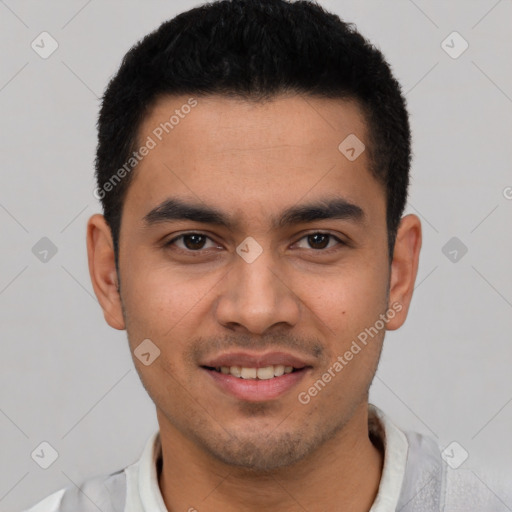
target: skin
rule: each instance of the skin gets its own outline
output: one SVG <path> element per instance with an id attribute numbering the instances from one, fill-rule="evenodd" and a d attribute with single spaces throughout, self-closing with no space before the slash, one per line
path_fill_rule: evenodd
<path id="1" fill-rule="evenodd" d="M 337 148 L 351 132 L 364 142 L 367 128 L 356 102 L 282 95 L 265 104 L 214 96 L 197 98 L 198 104 L 138 165 L 124 203 L 120 237 L 120 276 L 116 273 L 111 233 L 102 215 L 93 215 L 88 222 L 87 243 L 91 280 L 106 320 L 114 329 L 126 329 L 132 354 L 143 339 L 150 338 L 162 353 L 149 367 L 133 357 L 139 376 L 156 407 L 163 452 L 163 469 L 158 481 L 168 510 L 234 511 L 288 510 L 333 511 L 338 510 L 369 511 L 377 493 L 382 471 L 383 455 L 368 437 L 368 391 L 377 367 L 385 331 L 398 329 L 406 319 L 416 277 L 421 243 L 421 222 L 415 214 L 401 219 L 392 262 L 388 259 L 385 190 L 369 171 L 368 150 L 351 163 Z M 296 386 L 274 400 L 251 402 L 232 397 L 214 385 L 210 375 L 199 366 L 201 355 L 213 356 L 236 348 L 260 351 L 276 348 L 305 358 L 311 367 Z M 338 195 L 361 207 L 366 214 L 361 222 L 348 219 L 324 219 L 273 230 L 269 221 L 287 207 Z M 164 222 L 146 228 L 142 217 L 170 196 L 216 207 L 239 221 L 236 229 L 230 230 L 190 220 Z M 402 307 L 385 326 L 308 404 L 301 404 L 296 396 L 311 387 L 351 345 L 358 334 L 374 324 L 396 302 Z M 145 117 L 138 134 L 141 141 L 190 98 L 162 97 Z M 250 235 L 264 250 L 251 264 L 239 256 L 235 249 Z M 164 243 L 191 231 L 207 235 L 198 245 L 181 238 L 167 248 Z M 318 243 L 307 236 L 318 232 L 332 234 L 346 244 L 329 237 Z"/>

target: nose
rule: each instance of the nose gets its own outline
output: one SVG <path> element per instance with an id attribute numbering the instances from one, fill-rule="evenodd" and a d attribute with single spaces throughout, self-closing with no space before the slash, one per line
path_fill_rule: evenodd
<path id="1" fill-rule="evenodd" d="M 225 327 L 236 331 L 262 335 L 271 330 L 285 327 L 289 328 L 296 325 L 300 316 L 300 301 L 293 291 L 293 285 L 283 269 L 277 264 L 270 250 L 264 250 L 254 261 L 250 262 L 237 255 L 232 267 L 222 282 L 219 296 L 217 300 L 215 313 L 218 322 Z"/>

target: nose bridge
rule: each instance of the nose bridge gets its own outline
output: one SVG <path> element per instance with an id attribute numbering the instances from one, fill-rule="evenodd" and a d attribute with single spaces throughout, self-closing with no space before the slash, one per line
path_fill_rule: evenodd
<path id="1" fill-rule="evenodd" d="M 276 302 L 277 298 L 276 295 L 281 292 L 276 289 L 277 271 L 274 257 L 269 249 L 261 250 L 260 255 L 254 255 L 255 248 L 250 248 L 247 254 L 249 259 L 242 257 L 237 261 L 235 273 L 237 277 L 235 288 L 235 293 L 241 301 L 248 303 L 254 302 L 253 298 L 263 301 L 271 301 Z M 239 247 L 238 251 L 242 252 L 244 249 Z"/>
<path id="2" fill-rule="evenodd" d="M 232 263 L 233 267 L 228 274 L 222 293 L 217 306 L 217 318 L 220 323 L 231 327 L 235 325 L 243 326 L 251 332 L 262 333 L 274 325 L 284 323 L 292 325 L 296 323 L 299 313 L 297 301 L 290 289 L 285 284 L 275 257 L 270 248 L 264 247 L 249 237 L 237 247 L 237 259 Z"/>

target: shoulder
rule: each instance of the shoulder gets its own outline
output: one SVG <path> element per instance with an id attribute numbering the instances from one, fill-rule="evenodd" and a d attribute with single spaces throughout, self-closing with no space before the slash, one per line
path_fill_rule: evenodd
<path id="1" fill-rule="evenodd" d="M 86 480 L 78 487 L 71 485 L 61 489 L 51 494 L 24 512 L 96 512 L 100 510 L 103 512 L 121 512 L 125 509 L 126 486 L 126 477 L 125 470 L 120 470 L 116 472 L 106 475 L 97 476 Z"/>
<path id="2" fill-rule="evenodd" d="M 456 512 L 476 511 L 497 512 L 512 510 L 512 476 L 504 471 L 499 471 L 494 468 L 473 465 L 467 462 L 463 467 L 453 468 L 446 464 L 446 474 L 444 496 L 445 510 Z"/>
<path id="3" fill-rule="evenodd" d="M 23 511 L 24 512 L 58 512 L 63 495 L 66 491 L 65 487 L 49 495 L 45 498 L 30 508 Z"/>
<path id="4" fill-rule="evenodd" d="M 387 445 L 388 450 L 400 452 L 399 456 L 389 456 L 389 461 L 394 468 L 394 474 L 401 475 L 401 486 L 397 509 L 403 512 L 483 512 L 500 512 L 512 510 L 512 477 L 510 471 L 477 463 L 459 443 L 454 442 L 445 447 L 440 446 L 439 442 L 431 436 L 400 428 L 382 411 L 372 405 L 373 416 L 377 415 L 385 431 L 385 438 L 389 437 Z"/>
<path id="5" fill-rule="evenodd" d="M 78 485 L 70 485 L 51 494 L 24 512 L 99 512 L 123 512 L 127 510 L 141 510 L 139 487 L 141 473 L 148 481 L 143 486 L 142 492 L 149 492 L 145 488 L 151 486 L 151 478 L 155 479 L 156 468 L 154 462 L 159 453 L 159 432 L 157 429 L 147 440 L 141 456 L 131 464 L 124 468 L 112 473 L 100 475 L 87 479 Z M 158 481 L 155 485 L 158 491 Z"/>
<path id="6" fill-rule="evenodd" d="M 424 510 L 425 503 L 430 502 L 439 510 L 453 512 L 501 512 L 512 509 L 512 477 L 496 469 L 472 463 L 471 459 L 461 446 L 456 443 L 443 448 L 431 437 L 415 432 L 405 431 L 409 445 L 406 475 L 404 482 L 404 492 L 402 496 L 410 509 L 415 511 Z"/>

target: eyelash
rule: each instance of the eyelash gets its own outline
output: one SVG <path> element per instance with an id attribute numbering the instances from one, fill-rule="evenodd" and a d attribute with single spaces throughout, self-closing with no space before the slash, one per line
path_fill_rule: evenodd
<path id="1" fill-rule="evenodd" d="M 306 238 L 313 235 L 323 235 L 329 237 L 329 242 L 333 239 L 338 242 L 337 246 L 332 247 L 325 249 L 309 249 L 318 253 L 325 253 L 330 254 L 331 252 L 339 249 L 338 245 L 344 246 L 349 245 L 343 241 L 339 238 L 332 234 L 327 232 L 316 231 L 307 234 L 300 238 L 295 244 Z M 180 235 L 164 243 L 164 248 L 170 248 L 175 242 L 188 236 L 196 235 L 204 237 L 211 241 L 213 241 L 209 236 L 204 233 L 198 232 L 188 232 Z M 178 246 L 177 250 L 191 254 L 200 254 L 208 249 L 202 249 L 194 250 L 179 248 Z"/>

